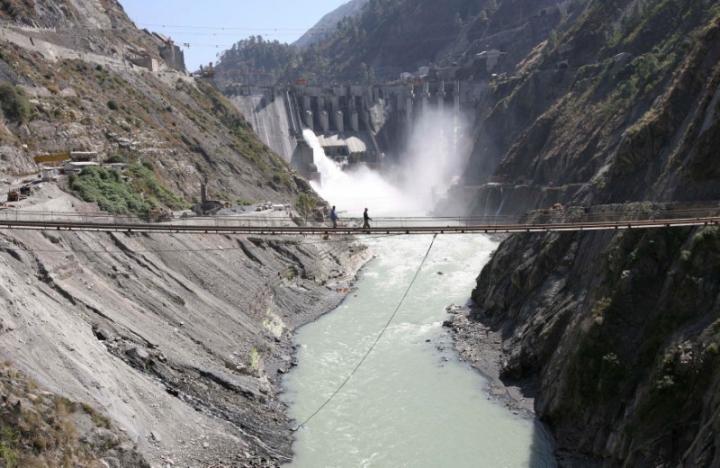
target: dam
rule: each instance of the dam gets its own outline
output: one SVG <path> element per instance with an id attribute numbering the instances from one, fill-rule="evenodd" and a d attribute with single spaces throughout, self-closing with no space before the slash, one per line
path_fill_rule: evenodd
<path id="1" fill-rule="evenodd" d="M 490 393 L 488 380 L 456 356 L 450 335 L 442 326 L 448 305 L 468 302 L 477 271 L 481 270 L 498 244 L 487 236 L 475 234 L 438 239 L 424 266 L 417 270 L 432 236 L 379 238 L 373 235 L 361 238 L 375 256 L 362 272 L 352 293 L 339 308 L 300 330 L 295 339 L 298 350 L 298 366 L 284 377 L 284 399 L 298 428 L 295 436 L 293 467 L 335 466 L 339 467 L 458 466 L 554 467 L 553 442 L 542 425 L 530 415 L 512 411 Z M 438 79 L 368 86 L 339 86 L 237 87 L 227 93 L 267 145 L 282 155 L 298 172 L 310 180 L 314 190 L 331 205 L 337 205 L 341 226 L 360 216 L 367 207 L 372 217 L 429 216 L 448 188 L 459 179 L 467 157 L 473 107 L 484 86 Z M 369 348 L 416 273 L 416 282 L 375 348 Z M 359 361 L 361 365 L 346 385 L 341 385 Z"/>
<path id="2" fill-rule="evenodd" d="M 318 176 L 308 158 L 301 153 L 307 152 L 302 135 L 304 129 L 313 130 L 326 155 L 343 166 L 364 165 L 377 168 L 386 163 L 395 163 L 405 149 L 414 128 L 425 113 L 432 109 L 442 112 L 448 111 L 464 119 L 470 119 L 473 104 L 484 89 L 483 85 L 452 80 L 437 79 L 369 85 L 315 86 L 297 84 L 286 86 L 230 86 L 223 90 L 250 123 L 263 142 L 289 162 L 303 175 L 311 179 Z"/>

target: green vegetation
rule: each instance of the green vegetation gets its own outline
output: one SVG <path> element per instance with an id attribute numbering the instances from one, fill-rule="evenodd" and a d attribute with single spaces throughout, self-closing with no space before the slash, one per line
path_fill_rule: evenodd
<path id="1" fill-rule="evenodd" d="M 31 111 L 31 105 L 24 93 L 21 89 L 8 83 L 0 83 L 0 108 L 7 119 L 17 123 L 25 123 L 30 119 Z"/>
<path id="2" fill-rule="evenodd" d="M 300 80 L 312 83 L 339 81 L 370 82 L 377 78 L 386 79 L 395 76 L 397 69 L 410 69 L 436 53 L 448 55 L 442 51 L 458 38 L 452 34 L 476 21 L 483 29 L 498 9 L 497 0 L 455 0 L 444 3 L 442 9 L 435 8 L 435 0 L 370 0 L 357 15 L 347 16 L 337 23 L 337 28 L 315 43 L 304 49 L 255 36 L 239 42 L 222 55 L 217 70 L 218 81 L 222 83 L 267 84 Z M 426 22 L 426 28 L 418 28 L 420 21 Z M 431 12 L 432 21 L 422 14 Z M 227 90 L 233 93 L 232 84 Z"/>
<path id="3" fill-rule="evenodd" d="M 187 208 L 188 204 L 160 183 L 149 165 L 136 163 L 130 165 L 125 176 L 114 170 L 95 167 L 86 168 L 77 176 L 72 177 L 70 181 L 70 188 L 80 196 L 84 201 L 97 203 L 102 210 L 115 214 L 126 214 L 147 217 L 154 208 L 166 207 L 172 209 L 182 209 Z"/>
<path id="4" fill-rule="evenodd" d="M 4 468 L 14 468 L 19 466 L 18 462 L 17 445 L 19 437 L 17 433 L 10 427 L 2 427 L 0 430 L 0 459 L 4 464 Z"/>
<path id="5" fill-rule="evenodd" d="M 112 100 L 109 100 L 107 103 L 107 107 L 111 110 L 116 111 L 120 108 L 119 107 L 116 101 Z"/>
<path id="6" fill-rule="evenodd" d="M 41 391 L 36 383 L 5 364 L 0 364 L 0 392 L 6 404 L 0 406 L 0 468 L 100 466 L 99 460 L 108 456 L 117 456 L 116 448 L 122 443 L 122 436 L 107 437 L 107 431 L 115 431 L 110 421 L 87 404 L 81 404 Z M 128 466 L 148 467 L 139 454 L 125 452 L 129 457 Z"/>
<path id="7" fill-rule="evenodd" d="M 298 197 L 296 204 L 296 208 L 298 212 L 303 218 L 306 223 L 314 210 L 318 204 L 318 199 L 311 194 L 305 193 L 301 193 Z"/>
<path id="8" fill-rule="evenodd" d="M 228 50 L 223 53 L 220 59 L 219 70 L 222 70 L 224 78 L 230 81 L 238 81 L 248 84 L 264 84 L 275 83 L 285 71 L 287 67 L 298 60 L 299 51 L 293 46 L 276 41 L 267 41 L 261 36 L 252 36 L 247 39 L 242 40 L 235 44 Z"/>

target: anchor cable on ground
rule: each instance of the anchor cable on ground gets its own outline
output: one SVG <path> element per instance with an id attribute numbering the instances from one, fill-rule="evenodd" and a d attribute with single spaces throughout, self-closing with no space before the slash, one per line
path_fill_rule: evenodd
<path id="1" fill-rule="evenodd" d="M 394 320 L 404 303 L 417 280 L 419 275 L 428 259 L 438 235 L 435 233 L 426 252 L 412 279 L 390 317 L 375 339 L 373 343 L 348 375 L 343 381 L 325 401 L 308 417 L 302 421 L 299 425 L 292 429 L 292 432 L 296 432 L 305 426 L 320 413 L 323 409 L 327 407 L 343 389 L 364 363 L 376 347 Z"/>

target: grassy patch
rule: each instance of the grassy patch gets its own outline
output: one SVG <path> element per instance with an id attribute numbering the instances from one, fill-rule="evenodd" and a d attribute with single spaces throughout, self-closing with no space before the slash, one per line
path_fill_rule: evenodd
<path id="1" fill-rule="evenodd" d="M 125 176 L 121 175 L 119 171 L 96 167 L 85 168 L 78 176 L 71 177 L 70 188 L 80 196 L 84 201 L 97 203 L 102 210 L 115 214 L 137 215 L 146 218 L 152 209 L 162 207 L 173 209 L 187 209 L 188 203 L 161 184 L 150 167 L 138 163 L 134 163 L 128 168 Z"/>
<path id="2" fill-rule="evenodd" d="M 18 467 L 18 456 L 16 447 L 19 437 L 17 433 L 12 429 L 7 427 L 0 429 L 0 459 L 4 464 L 4 468 L 13 468 Z"/>
<path id="3" fill-rule="evenodd" d="M 250 356 L 250 363 L 251 369 L 255 372 L 259 372 L 261 364 L 261 356 L 258 350 L 254 347 L 251 349 Z"/>

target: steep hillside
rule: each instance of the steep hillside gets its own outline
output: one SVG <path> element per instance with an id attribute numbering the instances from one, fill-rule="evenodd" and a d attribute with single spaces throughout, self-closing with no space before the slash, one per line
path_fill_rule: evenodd
<path id="1" fill-rule="evenodd" d="M 189 202 L 199 196 L 201 182 L 208 178 L 211 194 L 230 202 L 240 199 L 252 201 L 292 201 L 298 192 L 296 182 L 284 162 L 257 140 L 250 127 L 228 101 L 210 85 L 178 71 L 157 37 L 135 29 L 117 2 L 75 1 L 33 3 L 32 2 L 4 3 L 1 10 L 21 23 L 56 27 L 50 30 L 4 23 L 0 29 L 0 38 L 4 43 L 0 56 L 0 76 L 10 93 L 3 94 L 3 119 L 0 125 L 0 172 L 10 177 L 34 170 L 33 155 L 72 150 L 97 151 L 101 160 L 144 161 L 151 164 L 161 182 Z"/>
<path id="2" fill-rule="evenodd" d="M 349 239 L 328 242 L 239 236 L 16 232 L 4 230 L 0 238 L 0 358 L 22 374 L 0 369 L 0 466 L 145 466 L 271 466 L 277 466 L 291 457 L 290 424 L 278 396 L 280 376 L 293 366 L 292 331 L 337 305 L 367 253 Z M 295 176 L 281 158 L 260 143 L 246 122 L 214 86 L 182 72 L 176 48 L 161 37 L 135 29 L 115 0 L 0 1 L 0 188 L 5 192 L 31 180 L 34 188 L 27 199 L 12 203 L 10 208 L 36 213 L 62 212 L 76 217 L 95 214 L 100 209 L 117 213 L 147 214 L 153 207 L 184 209 L 200 197 L 200 184 L 207 180 L 211 198 L 240 205 L 269 201 L 291 203 L 310 186 Z M 40 183 L 33 156 L 66 151 L 97 153 L 97 162 L 121 165 L 85 168 L 81 173 Z M 268 216 L 268 222 L 291 223 L 286 215 L 253 212 L 253 216 Z"/>
<path id="3" fill-rule="evenodd" d="M 444 2 L 425 0 L 369 0 L 353 15 L 343 17 L 332 33 L 304 48 L 271 42 L 248 47 L 247 41 L 242 41 L 223 55 L 218 66 L 222 75 L 233 76 L 238 84 L 256 84 L 257 74 L 246 71 L 257 65 L 266 78 L 275 80 L 265 84 L 293 82 L 297 80 L 323 84 L 338 82 L 361 83 L 397 80 L 402 72 L 415 72 L 419 67 L 433 64 L 443 67 L 451 66 L 463 70 L 462 77 L 467 78 L 477 72 L 476 55 L 484 51 L 495 49 L 501 52 L 496 73 L 511 71 L 530 51 L 547 38 L 552 29 L 561 21 L 565 8 L 562 0 L 455 0 Z M 266 66 L 266 56 L 287 56 L 288 60 L 272 62 L 272 66 Z"/>
<path id="4" fill-rule="evenodd" d="M 469 184 L 483 183 L 491 176 L 503 186 L 503 210 L 509 213 L 547 207 L 558 201 L 584 204 L 650 200 L 662 201 L 718 199 L 716 171 L 706 153 L 718 137 L 717 125 L 718 41 L 717 7 L 707 2 L 651 1 L 653 2 L 618 2 L 590 2 L 576 10 L 541 49 L 536 52 L 515 75 L 495 83 L 492 110 L 482 122 L 482 129 L 466 177 Z M 497 185 L 479 192 L 474 209 L 496 212 L 500 201 L 487 207 L 488 192 L 497 192 Z M 499 162 L 499 168 L 493 173 L 485 170 L 489 161 Z"/>
<path id="5" fill-rule="evenodd" d="M 215 68 L 213 81 L 223 90 L 232 85 L 237 84 L 259 86 L 274 86 L 286 72 L 298 59 L 300 52 L 298 47 L 275 41 L 266 40 L 260 36 L 251 36 L 250 38 L 239 41 L 229 49 L 223 52 Z"/>
<path id="6" fill-rule="evenodd" d="M 352 0 L 337 8 L 337 9 L 327 14 L 315 25 L 311 28 L 299 39 L 293 45 L 301 48 L 305 48 L 319 42 L 334 33 L 340 21 L 347 17 L 353 17 L 359 14 L 364 6 L 370 0 Z"/>
<path id="7" fill-rule="evenodd" d="M 560 19 L 560 12 L 555 8 L 560 2 L 556 0 L 529 1 L 521 0 L 455 0 L 444 2 L 425 0 L 371 0 L 356 17 L 344 19 L 338 27 L 338 32 L 307 51 L 297 69 L 290 74 L 316 80 L 329 76 L 335 79 L 353 81 L 363 80 L 369 73 L 371 79 L 385 80 L 398 78 L 402 72 L 412 72 L 433 62 L 439 66 L 472 64 L 475 54 L 490 49 L 499 49 L 509 55 L 506 61 L 509 65 L 524 56 L 544 38 Z"/>
<path id="8" fill-rule="evenodd" d="M 555 433 L 564 466 L 718 466 L 719 385 L 720 379 L 718 320 L 717 259 L 720 254 L 716 228 L 639 232 L 520 235 L 506 239 L 480 276 L 473 296 L 477 306 L 471 318 L 492 326 L 504 336 L 503 377 L 534 390 L 537 413 Z M 720 197 L 717 164 L 710 151 L 720 143 L 720 10 L 714 2 L 654 1 L 578 1 L 554 35 L 527 59 L 514 75 L 494 83 L 495 104 L 485 118 L 467 176 L 469 185 L 492 181 L 468 199 L 477 213 L 520 213 L 533 208 L 546 208 L 557 202 L 582 206 L 617 203 L 604 209 L 615 213 L 654 212 L 661 202 L 716 204 Z M 487 159 L 499 162 L 498 170 L 487 172 Z"/>
<path id="9" fill-rule="evenodd" d="M 290 425 L 279 397 L 279 378 L 293 366 L 292 331 L 336 306 L 360 264 L 366 259 L 366 251 L 348 240 L 330 242 L 213 235 L 152 235 L 5 231 L 0 237 L 0 358 L 35 379 L 41 387 L 90 406 L 124 431 L 138 446 L 138 450 L 152 464 L 165 464 L 167 459 L 184 466 L 231 465 L 274 466 L 291 457 Z M 44 202 L 23 201 L 20 208 L 40 211 L 84 212 L 93 208 L 48 186 L 35 197 Z"/>

